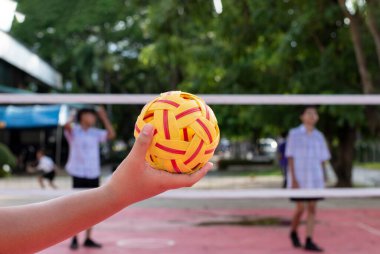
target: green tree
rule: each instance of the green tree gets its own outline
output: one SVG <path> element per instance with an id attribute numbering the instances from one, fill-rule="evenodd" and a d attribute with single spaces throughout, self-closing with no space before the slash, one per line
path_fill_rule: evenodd
<path id="1" fill-rule="evenodd" d="M 72 92 L 157 93 L 171 89 L 180 89 L 196 93 L 255 94 L 342 94 L 375 93 L 379 88 L 380 74 L 379 0 L 358 1 L 351 0 L 353 7 L 349 11 L 345 0 L 320 0 L 316 1 L 292 0 L 223 0 L 223 13 L 217 15 L 213 9 L 212 1 L 195 0 L 191 1 L 139 1 L 135 0 L 121 1 L 112 0 L 78 1 L 63 1 L 21 0 L 19 10 L 27 15 L 26 22 L 15 26 L 12 33 L 59 69 Z M 334 154 L 334 166 L 339 180 L 337 186 L 350 186 L 356 133 L 360 131 L 368 136 L 378 135 L 380 128 L 380 112 L 377 107 L 331 106 L 320 107 L 321 119 L 319 126 L 326 135 Z M 254 138 L 263 135 L 274 135 L 299 123 L 296 107 L 286 106 L 214 106 L 223 135 L 236 138 Z M 134 121 L 124 121 L 135 118 L 141 106 L 130 107 L 113 107 L 114 117 L 119 133 L 126 137 L 130 135 Z"/>

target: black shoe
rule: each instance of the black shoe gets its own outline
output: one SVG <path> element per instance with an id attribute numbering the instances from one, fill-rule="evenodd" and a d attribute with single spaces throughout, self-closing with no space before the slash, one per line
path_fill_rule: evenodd
<path id="1" fill-rule="evenodd" d="M 92 240 L 88 238 L 88 239 L 85 240 L 84 245 L 85 247 L 92 248 L 102 248 L 102 245 L 97 243 Z"/>
<path id="2" fill-rule="evenodd" d="M 302 246 L 299 239 L 297 232 L 293 231 L 290 233 L 290 237 L 293 247 L 298 248 L 302 247 Z"/>
<path id="3" fill-rule="evenodd" d="M 74 250 L 78 249 L 79 246 L 78 245 L 77 237 L 73 237 L 70 245 L 70 249 Z"/>
<path id="4" fill-rule="evenodd" d="M 309 237 L 306 239 L 305 250 L 316 252 L 323 252 L 323 249 L 322 249 L 314 243 L 310 237 Z"/>

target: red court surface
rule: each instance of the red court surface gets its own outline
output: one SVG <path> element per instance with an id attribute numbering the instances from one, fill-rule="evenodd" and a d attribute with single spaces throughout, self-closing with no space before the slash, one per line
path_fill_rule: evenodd
<path id="1" fill-rule="evenodd" d="M 46 254 L 69 253 L 126 253 L 143 254 L 147 253 L 162 254 L 178 253 L 183 254 L 192 254 L 213 253 L 217 254 L 272 253 L 308 253 L 303 250 L 297 250 L 292 248 L 288 239 L 288 224 L 292 211 L 288 209 L 246 209 L 242 210 L 230 209 L 188 209 L 166 208 L 149 208 L 131 207 L 96 226 L 94 233 L 94 238 L 103 244 L 103 249 L 99 250 L 87 249 L 81 246 L 77 251 L 70 251 L 68 247 L 70 242 L 67 240 L 40 253 Z M 346 254 L 355 253 L 371 254 L 380 253 L 380 209 L 320 209 L 318 216 L 318 222 L 315 235 L 316 242 L 324 248 L 326 253 L 342 253 Z M 278 221 L 275 226 L 271 225 L 230 225 L 234 222 L 242 222 L 246 224 L 257 219 L 266 219 L 263 221 Z M 300 231 L 303 240 L 304 238 L 304 226 Z M 80 236 L 81 243 L 83 238 L 83 232 Z"/>

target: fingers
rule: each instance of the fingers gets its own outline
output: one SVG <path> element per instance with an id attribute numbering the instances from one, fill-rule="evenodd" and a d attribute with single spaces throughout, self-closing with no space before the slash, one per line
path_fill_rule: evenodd
<path id="1" fill-rule="evenodd" d="M 204 177 L 211 168 L 212 168 L 213 164 L 209 162 L 205 164 L 203 168 L 202 168 L 196 172 L 190 175 L 183 175 L 171 174 L 172 180 L 169 180 L 172 182 L 173 186 L 173 188 L 190 187 L 192 186 Z"/>
<path id="2" fill-rule="evenodd" d="M 150 144 L 152 140 L 154 127 L 150 124 L 145 124 L 141 131 L 141 132 L 136 141 L 130 153 L 131 157 L 138 160 L 145 160 L 145 156 Z"/>

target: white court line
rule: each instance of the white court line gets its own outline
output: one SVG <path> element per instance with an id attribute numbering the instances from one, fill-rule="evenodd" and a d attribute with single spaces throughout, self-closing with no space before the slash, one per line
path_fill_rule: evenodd
<path id="1" fill-rule="evenodd" d="M 372 197 L 380 197 L 380 188 L 355 189 L 347 188 L 341 188 L 337 189 L 310 189 L 306 190 L 286 189 L 222 189 L 216 190 L 186 189 L 169 191 L 158 196 L 162 198 L 196 199 L 238 199 L 251 198 L 260 199 L 283 198 L 318 198 L 322 197 L 329 198 L 349 198 Z"/>
<path id="2" fill-rule="evenodd" d="M 222 94 L 197 94 L 209 104 L 240 105 L 298 105 L 305 104 L 344 105 L 380 105 L 380 95 L 307 95 L 303 94 L 295 95 L 272 95 L 236 94 L 232 95 Z M 89 104 L 128 104 L 133 105 L 140 104 L 144 104 L 158 96 L 158 94 L 5 94 L 0 94 L 0 104 L 68 104 L 72 103 Z"/>
<path id="3" fill-rule="evenodd" d="M 380 188 L 348 188 L 303 190 L 287 189 L 214 189 L 210 190 L 204 189 L 192 189 L 184 188 L 182 189 L 168 191 L 157 196 L 157 198 L 186 199 L 248 199 L 252 198 L 259 199 L 288 198 L 292 197 L 313 198 L 323 197 L 328 198 L 345 198 L 380 197 Z M 78 190 L 72 190 L 68 189 L 64 190 L 52 190 L 30 189 L 0 189 L 0 198 L 19 197 L 31 197 L 35 196 L 42 197 L 56 197 L 70 194 L 78 192 Z"/>
<path id="4" fill-rule="evenodd" d="M 372 234 L 380 237 L 380 230 L 379 230 L 364 223 L 359 222 L 358 224 L 357 222 L 357 226 L 362 229 Z"/>

